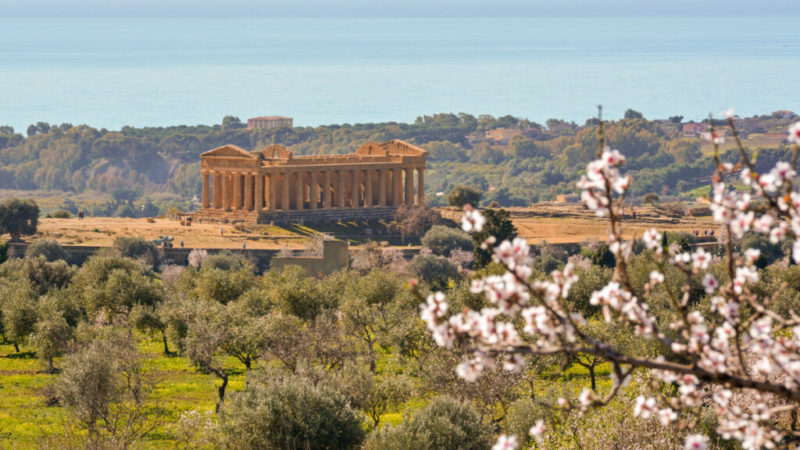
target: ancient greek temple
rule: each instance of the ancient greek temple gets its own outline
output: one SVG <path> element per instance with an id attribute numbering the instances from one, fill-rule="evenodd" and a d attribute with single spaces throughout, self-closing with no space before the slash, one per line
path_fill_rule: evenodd
<path id="1" fill-rule="evenodd" d="M 226 145 L 201 154 L 202 190 L 202 208 L 197 217 L 203 219 L 225 219 L 264 223 L 390 218 L 398 206 L 424 203 L 424 190 L 425 150 L 398 139 L 382 143 L 369 142 L 357 149 L 354 154 L 315 156 L 295 156 L 283 146 L 271 145 L 260 151 L 250 152 L 234 145 Z"/>

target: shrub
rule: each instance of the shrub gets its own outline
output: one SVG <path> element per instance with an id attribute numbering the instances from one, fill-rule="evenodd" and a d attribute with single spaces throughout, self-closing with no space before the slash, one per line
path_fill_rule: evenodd
<path id="1" fill-rule="evenodd" d="M 0 264 L 1 264 L 6 261 L 8 252 L 8 243 L 4 240 L 0 240 Z"/>
<path id="2" fill-rule="evenodd" d="M 421 254 L 414 257 L 409 265 L 409 269 L 421 280 L 431 285 L 432 288 L 438 290 L 446 290 L 450 280 L 454 280 L 458 279 L 459 275 L 457 267 L 450 262 L 447 258 L 435 255 L 423 255 Z"/>
<path id="3" fill-rule="evenodd" d="M 247 266 L 247 260 L 237 255 L 235 255 L 228 251 L 224 251 L 209 256 L 206 251 L 206 257 L 200 259 L 200 267 L 206 270 L 217 269 L 225 271 L 238 270 Z"/>
<path id="4" fill-rule="evenodd" d="M 222 410 L 221 423 L 222 439 L 226 448 L 253 449 L 342 449 L 357 448 L 365 437 L 358 414 L 350 408 L 342 396 L 334 391 L 290 379 L 274 385 L 251 385 L 244 392 L 233 394 Z"/>
<path id="5" fill-rule="evenodd" d="M 72 217 L 72 215 L 69 211 L 61 209 L 59 210 L 53 211 L 50 215 L 50 217 L 55 218 L 64 219 L 68 219 Z"/>
<path id="6" fill-rule="evenodd" d="M 642 202 L 646 204 L 653 204 L 658 202 L 659 201 L 659 197 L 657 194 L 653 193 L 647 193 L 649 194 L 645 194 L 642 198 Z"/>
<path id="7" fill-rule="evenodd" d="M 485 449 L 491 447 L 492 433 L 491 425 L 482 423 L 478 412 L 468 403 L 459 401 L 449 397 L 439 397 L 426 407 L 416 413 L 413 418 L 407 415 L 401 424 L 393 427 L 382 427 L 371 434 L 365 446 L 368 450 L 389 448 L 407 450 L 464 449 Z"/>
<path id="8" fill-rule="evenodd" d="M 461 230 L 438 225 L 434 225 L 422 238 L 422 245 L 432 250 L 434 254 L 441 256 L 449 257 L 453 250 L 462 250 L 472 252 L 474 248 L 474 243 L 471 237 Z"/>
<path id="9" fill-rule="evenodd" d="M 462 207 L 467 204 L 473 205 L 477 205 L 481 199 L 482 195 L 479 191 L 471 187 L 465 186 L 456 186 L 448 195 L 448 205 Z"/>
<path id="10" fill-rule="evenodd" d="M 30 244 L 26 250 L 25 254 L 26 258 L 35 258 L 39 256 L 43 256 L 49 262 L 60 260 L 67 260 L 68 256 L 60 244 L 56 240 L 50 239 L 39 239 Z"/>
<path id="11" fill-rule="evenodd" d="M 117 237 L 113 244 L 113 248 L 118 252 L 120 256 L 133 259 L 141 260 L 151 267 L 157 267 L 159 260 L 159 256 L 158 247 L 153 243 L 145 240 L 139 237 Z"/>
<path id="12" fill-rule="evenodd" d="M 767 237 L 754 233 L 746 233 L 743 238 L 741 245 L 742 249 L 747 249 L 751 248 L 760 250 L 760 256 L 755 262 L 755 264 L 758 268 L 763 269 L 784 256 L 780 243 L 772 243 Z"/>

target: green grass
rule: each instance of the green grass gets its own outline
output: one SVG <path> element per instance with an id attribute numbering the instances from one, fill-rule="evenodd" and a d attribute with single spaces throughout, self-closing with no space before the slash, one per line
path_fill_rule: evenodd
<path id="1" fill-rule="evenodd" d="M 35 448 L 43 437 L 51 433 L 63 433 L 64 427 L 74 425 L 64 408 L 57 406 L 48 406 L 42 393 L 43 388 L 54 381 L 56 376 L 43 373 L 41 364 L 34 358 L 14 358 L 14 348 L 10 345 L 0 345 L 0 448 Z M 198 373 L 184 357 L 167 357 L 161 354 L 161 342 L 156 340 L 141 340 L 140 349 L 145 354 L 144 369 L 157 383 L 151 397 L 153 403 L 167 411 L 164 423 L 145 437 L 144 445 L 149 448 L 161 448 L 174 447 L 176 436 L 169 424 L 176 421 L 182 412 L 193 409 L 214 409 L 219 381 L 215 376 Z M 243 367 L 238 361 L 231 359 L 226 361 L 226 366 L 236 369 L 230 377 L 227 393 L 243 390 L 245 382 Z M 57 359 L 56 368 L 61 363 Z M 23 352 L 30 349 L 22 347 Z"/>
<path id="2" fill-rule="evenodd" d="M 78 426 L 62 406 L 47 406 L 43 391 L 57 376 L 43 373 L 42 366 L 28 347 L 21 347 L 21 355 L 15 355 L 13 345 L 0 345 L 0 448 L 36 448 L 45 436 L 55 434 L 64 434 L 67 429 L 76 430 Z M 220 380 L 212 375 L 199 373 L 185 357 L 167 357 L 162 354 L 162 342 L 157 339 L 141 338 L 139 347 L 144 356 L 143 366 L 145 373 L 155 381 L 155 387 L 150 398 L 153 405 L 166 411 L 161 425 L 144 437 L 141 443 L 144 448 L 175 448 L 178 438 L 172 426 L 184 411 L 196 409 L 214 410 Z M 543 395 L 555 386 L 563 386 L 577 394 L 582 388 L 590 385 L 588 371 L 580 366 L 574 365 L 563 371 L 555 368 L 539 377 L 533 385 L 537 395 Z M 431 399 L 416 397 L 410 399 L 401 407 L 382 416 L 381 425 L 396 425 L 402 422 L 405 411 L 415 411 L 425 406 Z M 227 358 L 224 365 L 231 369 L 227 394 L 245 389 L 244 367 L 238 360 Z M 602 364 L 596 368 L 598 391 L 607 392 L 611 385 L 609 364 Z M 390 373 L 399 368 L 392 367 L 391 358 L 387 352 L 381 352 L 378 363 L 381 372 Z M 54 364 L 60 368 L 61 361 L 57 359 Z"/>

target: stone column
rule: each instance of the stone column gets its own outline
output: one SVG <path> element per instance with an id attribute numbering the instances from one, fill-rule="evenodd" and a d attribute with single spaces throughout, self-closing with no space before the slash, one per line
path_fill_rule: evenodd
<path id="1" fill-rule="evenodd" d="M 356 208 L 360 206 L 360 170 L 353 170 L 351 173 L 351 187 L 352 185 L 351 194 L 351 207 Z"/>
<path id="2" fill-rule="evenodd" d="M 378 189 L 379 187 L 378 200 L 378 205 L 382 207 L 386 206 L 387 176 L 387 169 L 378 169 L 379 175 L 379 182 Z"/>
<path id="3" fill-rule="evenodd" d="M 232 207 L 234 210 L 238 210 L 242 208 L 243 203 L 242 194 L 242 174 L 238 173 L 233 173 L 233 203 Z"/>
<path id="4" fill-rule="evenodd" d="M 213 206 L 216 210 L 222 208 L 223 200 L 223 194 L 224 190 L 223 185 L 223 175 L 219 172 L 212 172 L 213 182 Z"/>
<path id="5" fill-rule="evenodd" d="M 404 204 L 409 206 L 413 206 L 415 202 L 414 199 L 414 185 L 413 168 L 405 168 L 405 195 Z"/>
<path id="6" fill-rule="evenodd" d="M 332 206 L 331 201 L 331 171 L 327 170 L 323 172 L 323 209 L 331 209 Z"/>
<path id="7" fill-rule="evenodd" d="M 345 186 L 344 175 L 345 171 L 341 170 L 337 171 L 338 176 L 337 191 L 336 195 L 337 205 L 340 209 L 345 207 Z"/>
<path id="8" fill-rule="evenodd" d="M 231 185 L 231 179 L 230 174 L 224 173 L 222 177 L 223 183 L 222 182 L 223 190 L 223 209 L 226 211 L 230 210 L 231 206 L 231 196 L 232 192 Z"/>
<path id="9" fill-rule="evenodd" d="M 290 197 L 289 176 L 289 172 L 283 172 L 281 175 L 282 178 L 281 207 L 282 210 L 286 211 L 290 210 Z"/>
<path id="10" fill-rule="evenodd" d="M 296 172 L 296 210 L 303 210 L 304 208 L 305 193 L 304 174 L 303 172 Z"/>
<path id="11" fill-rule="evenodd" d="M 209 177 L 209 173 L 206 171 L 202 171 L 202 208 L 207 210 L 210 206 L 210 194 Z"/>
<path id="12" fill-rule="evenodd" d="M 311 209 L 315 210 L 318 209 L 319 197 L 319 171 L 312 171 L 310 174 L 310 184 L 311 182 L 310 195 L 311 201 L 310 203 Z"/>
<path id="13" fill-rule="evenodd" d="M 248 173 L 244 175 L 245 179 L 244 194 L 244 209 L 249 211 L 254 210 L 254 196 L 255 190 L 254 185 L 254 181 L 255 175 Z"/>
<path id="14" fill-rule="evenodd" d="M 393 196 L 392 201 L 392 206 L 396 207 L 401 205 L 402 201 L 402 174 L 403 170 L 400 168 L 394 168 L 392 176 L 392 192 Z"/>
<path id="15" fill-rule="evenodd" d="M 418 175 L 417 196 L 417 205 L 423 205 L 425 201 L 424 190 L 424 172 L 425 168 L 420 166 L 417 170 Z"/>
<path id="16" fill-rule="evenodd" d="M 278 175 L 274 172 L 269 174 L 269 191 L 268 208 L 270 211 L 274 211 L 278 209 L 276 202 L 277 201 L 276 196 L 277 185 L 276 180 Z"/>
<path id="17" fill-rule="evenodd" d="M 265 196 L 264 187 L 264 174 L 259 173 L 254 176 L 255 180 L 254 205 L 254 210 L 259 212 L 263 209 Z"/>
<path id="18" fill-rule="evenodd" d="M 374 178 L 372 169 L 367 169 L 366 172 L 365 186 L 364 203 L 364 207 L 371 207 L 373 203 L 373 178 Z"/>

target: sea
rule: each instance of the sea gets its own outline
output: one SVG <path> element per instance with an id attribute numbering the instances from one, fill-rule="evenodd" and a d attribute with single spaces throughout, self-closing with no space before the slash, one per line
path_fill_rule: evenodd
<path id="1" fill-rule="evenodd" d="M 780 110 L 800 111 L 800 35 L 797 31 L 798 16 L 773 17 L 424 18 L 0 18 L 0 122 L 21 131 L 34 122 L 85 124 L 112 130 L 128 125 L 137 127 L 220 123 L 225 114 L 243 118 L 265 115 L 293 116 L 295 126 L 396 121 L 413 122 L 417 117 L 442 112 L 517 116 L 541 123 L 552 117 L 582 123 L 603 105 L 605 117 L 615 119 L 630 107 L 653 119 L 681 115 L 687 120 L 721 115 L 732 106 L 741 117 Z"/>

